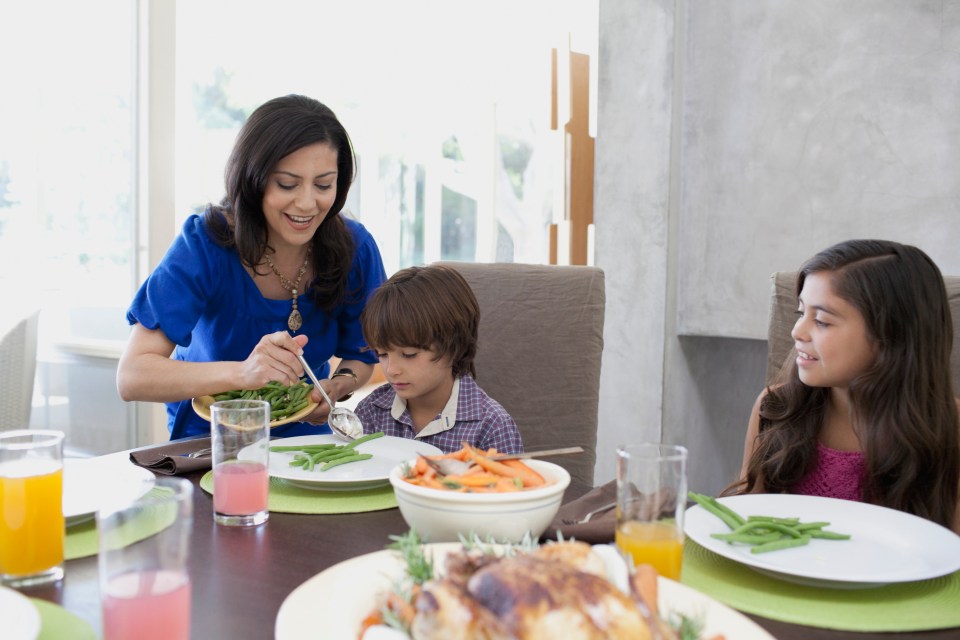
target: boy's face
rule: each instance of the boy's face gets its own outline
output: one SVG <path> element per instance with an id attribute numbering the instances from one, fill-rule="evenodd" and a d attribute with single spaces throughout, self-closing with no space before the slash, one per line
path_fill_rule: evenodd
<path id="1" fill-rule="evenodd" d="M 432 404 L 441 400 L 445 403 L 451 393 L 453 381 L 452 364 L 449 357 L 443 356 L 438 361 L 436 351 L 410 347 L 391 347 L 376 351 L 384 375 L 397 394 L 409 403 L 428 402 Z"/>

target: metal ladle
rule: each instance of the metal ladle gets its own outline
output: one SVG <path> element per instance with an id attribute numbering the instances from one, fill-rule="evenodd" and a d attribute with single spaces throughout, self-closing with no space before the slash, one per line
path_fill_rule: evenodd
<path id="1" fill-rule="evenodd" d="M 336 406 L 324 389 L 303 356 L 297 355 L 306 373 L 314 385 L 331 408 L 331 412 L 328 416 L 328 424 L 335 435 L 346 441 L 351 442 L 363 435 L 363 428 L 361 420 L 352 410 Z"/>

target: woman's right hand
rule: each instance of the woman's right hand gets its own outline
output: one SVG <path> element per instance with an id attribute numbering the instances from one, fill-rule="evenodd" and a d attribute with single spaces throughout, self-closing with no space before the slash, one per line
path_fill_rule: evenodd
<path id="1" fill-rule="evenodd" d="M 291 385 L 299 381 L 303 371 L 297 355 L 301 353 L 308 340 L 307 336 L 303 335 L 292 336 L 282 330 L 262 337 L 241 366 L 241 389 L 258 389 L 273 381 Z"/>

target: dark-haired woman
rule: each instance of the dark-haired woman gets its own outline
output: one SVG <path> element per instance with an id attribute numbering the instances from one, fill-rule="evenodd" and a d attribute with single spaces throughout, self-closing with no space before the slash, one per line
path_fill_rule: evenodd
<path id="1" fill-rule="evenodd" d="M 918 248 L 884 240 L 854 240 L 837 244 L 817 254 L 803 265 L 797 278 L 798 318 L 792 332 L 796 349 L 783 381 L 764 390 L 755 404 L 748 427 L 741 479 L 732 489 L 742 492 L 793 493 L 863 501 L 904 511 L 960 532 L 960 429 L 957 400 L 952 394 L 950 360 L 953 325 L 942 274 L 932 260 Z"/>
<path id="2" fill-rule="evenodd" d="M 366 350 L 358 318 L 368 297 L 386 278 L 376 241 L 361 224 L 346 217 L 342 211 L 354 174 L 354 155 L 348 135 L 332 111 L 312 98 L 293 95 L 272 99 L 255 110 L 240 131 L 225 172 L 226 194 L 219 205 L 209 205 L 202 215 L 191 215 L 160 264 L 141 286 L 126 315 L 133 329 L 117 370 L 118 391 L 124 400 L 166 402 L 171 439 L 209 432 L 209 424 L 193 412 L 190 398 L 237 389 L 258 389 L 272 380 L 291 385 L 305 373 L 296 356 L 301 351 L 333 399 L 346 397 L 369 379 L 376 356 Z M 282 436 L 329 432 L 324 424 L 330 409 L 315 390 L 312 398 L 321 404 L 302 422 L 277 427 L 272 434 Z M 332 355 L 342 359 L 334 375 L 326 380 Z"/>

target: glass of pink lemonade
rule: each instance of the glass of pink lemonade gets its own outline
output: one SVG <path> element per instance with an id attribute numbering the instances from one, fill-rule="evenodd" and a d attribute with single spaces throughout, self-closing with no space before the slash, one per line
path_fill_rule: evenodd
<path id="1" fill-rule="evenodd" d="M 211 405 L 211 438 L 214 487 L 213 494 L 214 520 L 219 524 L 234 526 L 253 526 L 262 524 L 268 520 L 269 476 L 268 472 L 270 428 L 270 403 L 265 401 L 236 399 L 216 402 Z"/>
<path id="2" fill-rule="evenodd" d="M 183 478 L 158 477 L 150 490 L 132 503 L 116 503 L 97 512 L 99 543 L 98 557 L 104 640 L 190 640 L 191 584 L 188 571 L 189 544 L 193 509 L 193 485 Z"/>
<path id="3" fill-rule="evenodd" d="M 683 525 L 687 490 L 686 464 L 688 451 L 683 447 L 651 443 L 619 446 L 617 452 L 617 503 L 615 541 L 618 548 L 633 559 L 634 565 L 651 564 L 660 576 L 680 581 L 681 574 L 684 533 Z"/>
<path id="4" fill-rule="evenodd" d="M 14 587 L 26 587 L 43 584 L 62 579 L 63 573 L 65 522 L 62 505 L 62 453 L 64 433 L 57 431 L 27 429 L 0 432 L 0 583 Z"/>

